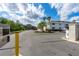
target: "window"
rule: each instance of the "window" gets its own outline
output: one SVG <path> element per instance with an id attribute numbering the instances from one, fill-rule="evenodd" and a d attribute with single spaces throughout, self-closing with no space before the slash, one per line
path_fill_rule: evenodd
<path id="1" fill-rule="evenodd" d="M 52 23 L 52 25 L 55 25 L 55 23 Z"/>
<path id="2" fill-rule="evenodd" d="M 5 35 L 9 34 L 9 29 L 3 29 L 3 35 Z"/>
<path id="3" fill-rule="evenodd" d="M 65 25 L 68 26 L 68 24 Z"/>
<path id="4" fill-rule="evenodd" d="M 61 27 L 58 28 L 61 29 Z"/>
<path id="5" fill-rule="evenodd" d="M 69 25 L 67 23 L 65 26 L 66 29 L 69 29 Z"/>
<path id="6" fill-rule="evenodd" d="M 52 29 L 55 29 L 55 27 L 52 27 Z"/>
<path id="7" fill-rule="evenodd" d="M 60 23 L 59 25 L 61 25 Z"/>

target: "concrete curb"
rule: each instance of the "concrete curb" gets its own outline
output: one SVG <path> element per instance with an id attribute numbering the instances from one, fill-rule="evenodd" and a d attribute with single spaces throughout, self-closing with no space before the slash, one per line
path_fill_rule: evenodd
<path id="1" fill-rule="evenodd" d="M 64 37 L 61 38 L 67 41 L 68 41 L 79 44 L 79 41 L 74 41 L 67 39 Z"/>

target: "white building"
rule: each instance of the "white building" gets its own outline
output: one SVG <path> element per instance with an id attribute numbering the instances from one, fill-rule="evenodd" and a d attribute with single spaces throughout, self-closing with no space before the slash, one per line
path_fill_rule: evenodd
<path id="1" fill-rule="evenodd" d="M 66 27 L 68 27 L 70 22 L 64 21 L 51 21 L 51 26 L 52 30 L 65 30 Z"/>

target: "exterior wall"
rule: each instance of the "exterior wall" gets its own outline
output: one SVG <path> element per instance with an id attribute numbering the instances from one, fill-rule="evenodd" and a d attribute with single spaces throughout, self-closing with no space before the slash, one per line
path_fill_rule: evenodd
<path id="1" fill-rule="evenodd" d="M 69 26 L 68 37 L 66 34 L 66 38 L 71 41 L 74 41 L 79 40 L 79 26 L 77 22 L 73 22 L 69 24 Z M 67 32 L 66 33 L 67 35 Z"/>
<path id="2" fill-rule="evenodd" d="M 2 27 L 0 27 L 0 45 L 1 47 L 3 43 L 2 42 L 2 35 L 3 31 L 2 33 Z"/>
<path id="3" fill-rule="evenodd" d="M 70 24 L 69 23 L 60 21 L 61 22 L 55 22 L 57 21 L 51 23 L 55 23 L 55 25 L 52 24 L 52 29 L 54 27 L 56 29 L 60 29 L 61 27 L 61 30 L 65 30 L 65 28 L 66 24 Z"/>
<path id="4" fill-rule="evenodd" d="M 60 22 L 56 22 L 52 22 L 52 28 L 54 27 L 56 29 L 60 29 L 58 28 L 62 26 L 58 24 L 62 24 Z M 54 26 L 53 23 L 55 24 Z"/>
<path id="5" fill-rule="evenodd" d="M 76 23 L 70 23 L 69 26 L 69 40 L 75 41 L 76 39 Z"/>
<path id="6" fill-rule="evenodd" d="M 10 29 L 10 26 L 6 24 L 0 24 L 0 28 L 1 27 L 5 29 Z"/>
<path id="7" fill-rule="evenodd" d="M 69 39 L 69 31 L 70 30 L 66 29 L 66 34 L 65 32 L 66 38 L 67 39 Z"/>
<path id="8" fill-rule="evenodd" d="M 76 40 L 79 40 L 79 25 L 76 25 Z"/>
<path id="9" fill-rule="evenodd" d="M 8 36 L 4 35 L 3 37 L 3 29 L 6 29 L 4 30 L 9 29 L 9 34 L 10 32 L 10 26 L 4 25 L 5 24 L 0 24 L 0 47 L 1 47 L 7 43 L 8 42 L 7 39 L 8 41 Z"/>
<path id="10" fill-rule="evenodd" d="M 0 27 L 0 36 L 2 36 L 2 27 Z"/>
<path id="11" fill-rule="evenodd" d="M 60 26 L 58 22 L 52 22 L 56 24 L 51 26 L 56 28 L 54 29 L 59 29 Z"/>
<path id="12" fill-rule="evenodd" d="M 47 27 L 46 25 L 47 29 L 52 29 L 51 24 L 52 26 L 52 22 L 47 20 L 46 21 Z"/>

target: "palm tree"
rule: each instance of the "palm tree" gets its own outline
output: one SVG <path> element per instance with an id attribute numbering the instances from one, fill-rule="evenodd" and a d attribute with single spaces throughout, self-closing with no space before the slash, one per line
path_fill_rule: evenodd
<path id="1" fill-rule="evenodd" d="M 48 27 L 47 31 L 50 32 L 51 32 L 51 17 L 49 17 L 51 16 L 47 17 L 48 23 Z"/>
<path id="2" fill-rule="evenodd" d="M 45 24 L 45 26 L 43 26 L 43 31 L 45 31 L 46 33 L 47 29 L 46 18 L 47 17 L 43 17 L 43 21 Z"/>
<path id="3" fill-rule="evenodd" d="M 51 17 L 49 17 L 51 16 L 47 17 L 47 19 L 49 22 L 50 24 L 51 20 Z"/>
<path id="4" fill-rule="evenodd" d="M 44 22 L 46 19 L 46 17 L 43 17 Z"/>

